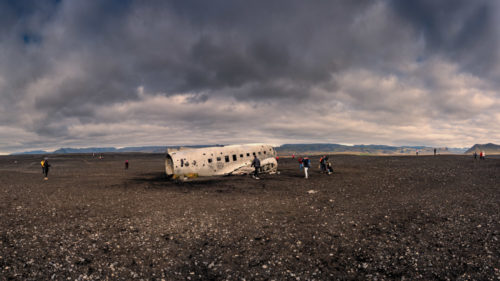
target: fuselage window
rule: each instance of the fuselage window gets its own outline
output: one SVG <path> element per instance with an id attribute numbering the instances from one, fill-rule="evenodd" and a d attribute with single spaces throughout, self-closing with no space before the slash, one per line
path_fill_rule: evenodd
<path id="1" fill-rule="evenodd" d="M 225 156 L 225 162 L 229 162 L 230 161 L 229 156 Z"/>
<path id="2" fill-rule="evenodd" d="M 240 154 L 240 158 L 243 158 L 245 156 L 242 154 Z"/>
<path id="3" fill-rule="evenodd" d="M 208 163 L 212 163 L 212 158 L 209 158 L 208 161 Z"/>
<path id="4" fill-rule="evenodd" d="M 246 156 L 249 157 L 250 157 L 250 153 L 246 153 Z"/>
<path id="5" fill-rule="evenodd" d="M 254 157 L 256 154 L 255 152 L 252 153 Z"/>
<path id="6" fill-rule="evenodd" d="M 266 154 L 266 151 L 263 151 L 264 154 Z"/>
<path id="7" fill-rule="evenodd" d="M 236 161 L 237 159 L 237 155 L 232 155 L 233 159 L 233 161 Z"/>
<path id="8" fill-rule="evenodd" d="M 221 157 L 217 157 L 217 161 L 221 161 Z"/>
<path id="9" fill-rule="evenodd" d="M 261 152 L 259 150 L 258 155 L 261 155 Z"/>

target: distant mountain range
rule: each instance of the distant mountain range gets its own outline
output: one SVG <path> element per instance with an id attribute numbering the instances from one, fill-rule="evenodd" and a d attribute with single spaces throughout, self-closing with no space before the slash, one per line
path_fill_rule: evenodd
<path id="1" fill-rule="evenodd" d="M 168 148 L 176 148 L 180 146 L 142 146 L 140 147 L 126 147 L 122 148 L 108 147 L 100 147 L 78 148 L 61 148 L 56 150 L 52 152 L 40 150 L 31 151 L 15 153 L 12 153 L 12 155 L 28 154 L 66 154 L 79 153 L 83 154 L 88 153 L 122 153 L 127 152 L 150 153 L 165 153 Z M 198 148 L 203 147 L 207 147 L 207 145 L 194 145 L 192 146 L 182 146 L 185 147 Z"/>
<path id="2" fill-rule="evenodd" d="M 105 147 L 101 148 L 97 147 L 87 148 L 61 148 L 53 152 L 55 154 L 82 153 L 102 153 L 117 152 L 115 153 L 124 152 L 131 152 L 154 153 L 161 153 L 166 151 L 167 146 L 145 146 L 143 147 L 126 147 L 118 149 L 114 147 Z"/>
<path id="3" fill-rule="evenodd" d="M 167 147 L 165 146 L 146 146 L 142 147 L 126 147 L 118 149 L 114 147 L 101 147 L 79 148 L 61 148 L 52 152 L 40 150 L 24 152 L 17 153 L 13 153 L 14 155 L 21 154 L 60 154 L 83 153 L 99 153 L 122 152 L 131 152 L 154 153 L 161 153 L 166 151 Z"/>
<path id="4" fill-rule="evenodd" d="M 380 155 L 415 155 L 418 149 L 419 155 L 428 155 L 434 153 L 434 147 L 420 146 L 398 146 L 376 145 L 353 145 L 353 146 L 337 144 L 284 144 L 275 148 L 279 155 L 304 154 L 338 153 L 355 154 Z M 122 153 L 127 152 L 150 153 L 165 153 L 168 148 L 175 148 L 180 146 L 140 146 L 138 147 L 126 147 L 122 148 L 108 147 L 72 148 L 61 148 L 52 152 L 40 150 L 30 151 L 12 154 L 60 154 L 83 153 Z M 490 144 L 483 145 L 477 144 L 468 150 L 465 148 L 457 148 L 437 147 L 436 149 L 438 154 L 453 154 L 472 153 L 475 148 L 478 152 L 482 150 L 489 154 L 500 154 L 500 145 Z M 184 146 L 194 148 L 207 147 L 207 145 L 195 145 L 193 146 Z"/>
<path id="5" fill-rule="evenodd" d="M 483 151 L 487 154 L 485 155 L 492 154 L 500 154 L 500 145 L 497 145 L 492 143 L 488 143 L 486 144 L 476 144 L 466 151 L 465 153 L 470 154 L 474 152 L 474 151 L 478 153 L 481 151 Z"/>
<path id="6" fill-rule="evenodd" d="M 335 153 L 358 154 L 381 155 L 415 155 L 418 150 L 419 155 L 426 155 L 433 154 L 435 149 L 438 154 L 460 154 L 465 152 L 467 148 L 430 147 L 424 146 L 398 146 L 376 145 L 355 145 L 351 146 L 338 144 L 285 144 L 276 148 L 277 152 L 282 155 L 301 154 Z"/>

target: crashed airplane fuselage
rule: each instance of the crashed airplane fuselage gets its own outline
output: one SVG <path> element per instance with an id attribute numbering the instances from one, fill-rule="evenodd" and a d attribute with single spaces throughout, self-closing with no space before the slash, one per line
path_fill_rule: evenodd
<path id="1" fill-rule="evenodd" d="M 235 145 L 176 150 L 175 151 L 168 149 L 165 162 L 166 175 L 171 178 L 178 179 L 192 178 L 206 176 L 235 175 L 240 175 L 252 173 L 255 169 L 251 165 L 255 155 L 260 160 L 261 166 L 260 171 L 264 173 L 275 173 L 277 169 L 276 153 L 274 149 L 271 145 L 263 144 L 248 144 L 244 145 Z"/>

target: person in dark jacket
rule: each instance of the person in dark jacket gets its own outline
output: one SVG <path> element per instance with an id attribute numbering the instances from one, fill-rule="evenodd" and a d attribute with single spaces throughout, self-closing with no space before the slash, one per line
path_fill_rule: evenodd
<path id="1" fill-rule="evenodd" d="M 305 176 L 306 180 L 308 177 L 308 170 L 310 167 L 310 161 L 308 157 L 304 157 L 303 162 L 303 164 Z"/>
<path id="2" fill-rule="evenodd" d="M 260 160 L 256 157 L 258 156 L 254 155 L 254 158 L 251 164 L 251 166 L 255 168 L 255 171 L 253 177 L 256 179 L 260 179 L 258 178 L 258 174 L 260 167 Z"/>
<path id="3" fill-rule="evenodd" d="M 129 166 L 129 162 L 127 159 L 125 162 L 125 169 L 128 170 Z"/>
<path id="4" fill-rule="evenodd" d="M 43 163 L 43 167 L 41 168 L 43 168 L 44 180 L 48 180 L 49 167 L 51 166 L 48 161 L 49 160 L 45 160 Z"/>
<path id="5" fill-rule="evenodd" d="M 331 162 L 327 161 L 326 164 L 326 168 L 327 174 L 332 174 L 333 172 L 333 170 Z"/>
<path id="6" fill-rule="evenodd" d="M 328 157 L 326 155 L 320 158 L 320 163 L 321 171 L 324 173 L 328 173 L 327 168 Z"/>

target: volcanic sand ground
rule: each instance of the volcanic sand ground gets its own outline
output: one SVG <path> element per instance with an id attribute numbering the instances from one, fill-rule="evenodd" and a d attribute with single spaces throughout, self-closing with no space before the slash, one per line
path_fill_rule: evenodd
<path id="1" fill-rule="evenodd" d="M 500 280 L 500 157 L 477 161 L 465 156 L 367 157 L 342 155 L 332 157 L 335 171 L 333 175 L 321 175 L 316 167 L 312 167 L 310 180 L 304 179 L 295 160 L 281 158 L 279 164 L 280 175 L 263 175 L 260 181 L 247 176 L 220 177 L 180 184 L 164 179 L 164 154 L 106 154 L 104 160 L 94 159 L 89 155 L 50 155 L 51 169 L 48 182 L 41 175 L 40 156 L 0 156 L 0 279 L 35 280 L 133 279 L 158 280 L 236 279 L 256 280 L 409 279 Z M 123 169 L 125 159 L 130 160 L 130 170 Z M 316 166 L 317 158 L 311 161 Z"/>

